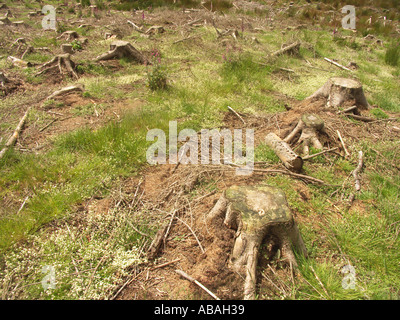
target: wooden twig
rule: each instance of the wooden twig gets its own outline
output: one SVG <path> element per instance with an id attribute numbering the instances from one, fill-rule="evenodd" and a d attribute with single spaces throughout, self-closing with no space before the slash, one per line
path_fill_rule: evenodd
<path id="1" fill-rule="evenodd" d="M 336 147 L 335 147 L 327 150 L 326 150 L 313 154 L 306 156 L 302 157 L 303 160 L 307 160 L 320 155 L 323 154 L 339 149 Z"/>
<path id="2" fill-rule="evenodd" d="M 0 159 L 2 158 L 9 148 L 11 146 L 15 143 L 25 123 L 27 117 L 30 110 L 30 106 L 26 111 L 24 115 L 21 119 L 13 134 L 9 139 L 3 148 L 0 152 Z"/>
<path id="3" fill-rule="evenodd" d="M 181 258 L 177 258 L 177 259 L 167 262 L 157 265 L 151 268 L 151 270 L 153 270 L 157 269 L 162 268 L 169 265 L 179 261 L 181 260 Z"/>
<path id="4" fill-rule="evenodd" d="M 278 56 L 283 54 L 287 52 L 293 51 L 294 50 L 298 51 L 300 46 L 300 42 L 296 41 L 298 42 L 295 42 L 271 54 L 271 56 Z"/>
<path id="5" fill-rule="evenodd" d="M 339 131 L 338 129 L 337 132 L 337 133 L 341 143 L 346 155 L 346 157 L 350 156 L 350 154 L 347 149 L 343 140 Z"/>
<path id="6" fill-rule="evenodd" d="M 355 189 L 357 191 L 359 191 L 361 189 L 360 178 L 359 174 L 362 169 L 363 165 L 363 152 L 361 151 L 359 151 L 358 160 L 358 164 L 356 168 L 352 173 L 353 177 L 354 177 Z"/>
<path id="7" fill-rule="evenodd" d="M 230 106 L 226 107 L 232 112 L 245 124 L 246 124 L 245 120 L 232 108 Z"/>
<path id="8" fill-rule="evenodd" d="M 184 272 L 185 271 L 179 270 L 175 270 L 176 274 L 177 273 L 188 280 L 194 283 L 204 290 L 205 291 L 216 300 L 220 300 L 217 296 L 203 285 L 198 281 Z"/>
<path id="9" fill-rule="evenodd" d="M 344 70 L 352 72 L 354 71 L 350 69 L 332 60 L 325 57 L 324 60 Z"/>
<path id="10" fill-rule="evenodd" d="M 48 128 L 48 127 L 56 121 L 59 119 L 56 119 L 58 118 L 54 119 L 51 121 L 46 125 L 39 130 L 39 132 L 41 132 Z"/>
<path id="11" fill-rule="evenodd" d="M 353 106 L 352 106 L 343 110 L 338 111 L 337 114 L 346 113 L 351 111 L 357 109 L 357 106 L 355 105 Z"/>
<path id="12" fill-rule="evenodd" d="M 52 99 L 57 96 L 68 93 L 76 91 L 84 92 L 84 85 L 79 83 L 79 84 L 68 86 L 54 92 L 49 96 L 45 99 L 47 100 Z"/>
<path id="13" fill-rule="evenodd" d="M 201 244 L 201 243 L 193 230 L 186 222 L 178 217 L 174 217 L 179 221 L 182 222 L 191 232 L 195 238 L 203 254 L 204 252 L 205 254 L 205 251 L 202 245 Z"/>
<path id="14" fill-rule="evenodd" d="M 17 213 L 18 214 L 21 212 L 25 205 L 27 200 L 28 200 L 29 196 L 27 196 L 24 200 Z"/>

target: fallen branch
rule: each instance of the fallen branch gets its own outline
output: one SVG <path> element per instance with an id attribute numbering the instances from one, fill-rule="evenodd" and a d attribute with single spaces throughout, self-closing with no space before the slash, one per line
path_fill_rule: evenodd
<path id="1" fill-rule="evenodd" d="M 181 260 L 181 258 L 177 258 L 177 259 L 167 262 L 157 265 L 151 268 L 150 270 L 153 270 L 157 269 L 162 268 L 171 264 L 172 264 Z"/>
<path id="2" fill-rule="evenodd" d="M 313 154 L 306 156 L 302 157 L 303 160 L 307 160 L 320 155 L 323 154 L 333 151 L 337 150 L 339 148 L 336 147 L 326 150 Z"/>
<path id="3" fill-rule="evenodd" d="M 24 115 L 21 119 L 13 134 L 9 139 L 3 148 L 0 152 L 0 159 L 1 159 L 9 148 L 11 146 L 15 143 L 25 123 L 27 117 L 30 110 L 30 106 L 26 111 Z"/>
<path id="4" fill-rule="evenodd" d="M 77 85 L 68 86 L 54 92 L 49 96 L 45 99 L 48 100 L 60 95 L 76 91 L 80 91 L 83 92 L 84 90 L 84 85 L 82 84 L 75 84 Z"/>
<path id="5" fill-rule="evenodd" d="M 214 299 L 219 300 L 220 300 L 217 296 L 208 289 L 198 281 L 187 274 L 184 271 L 180 270 L 176 270 L 174 271 L 183 277 L 199 286 L 201 288 L 214 298 Z"/>
<path id="6" fill-rule="evenodd" d="M 300 47 L 300 42 L 297 41 L 287 46 L 286 46 L 279 50 L 271 54 L 271 56 L 275 57 L 281 55 L 285 53 L 291 53 L 298 52 Z"/>
<path id="7" fill-rule="evenodd" d="M 344 70 L 352 72 L 354 71 L 332 60 L 325 57 L 324 60 Z"/>
<path id="8" fill-rule="evenodd" d="M 129 20 L 126 21 L 137 31 L 141 33 L 144 33 L 144 31 L 133 22 Z"/>
<path id="9" fill-rule="evenodd" d="M 338 111 L 337 114 L 346 113 L 354 110 L 358 108 L 357 107 L 355 104 L 354 106 L 352 106 L 343 110 Z"/>
<path id="10" fill-rule="evenodd" d="M 339 131 L 338 129 L 337 132 L 337 133 L 343 148 L 345 152 L 346 157 L 350 156 L 350 154 L 347 149 L 343 140 Z"/>
<path id="11" fill-rule="evenodd" d="M 363 165 L 363 152 L 361 151 L 359 151 L 358 162 L 358 164 L 356 168 L 353 172 L 352 174 L 354 178 L 355 182 L 355 190 L 358 191 L 361 189 L 360 178 L 359 174 L 362 169 Z"/>
<path id="12" fill-rule="evenodd" d="M 242 117 L 232 108 L 229 106 L 228 105 L 228 109 L 232 112 L 245 124 L 246 124 L 246 123 Z"/>

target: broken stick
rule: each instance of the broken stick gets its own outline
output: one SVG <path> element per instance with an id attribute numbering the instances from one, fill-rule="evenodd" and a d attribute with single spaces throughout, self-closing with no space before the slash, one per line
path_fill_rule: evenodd
<path id="1" fill-rule="evenodd" d="M 325 57 L 324 60 L 344 70 L 352 72 L 354 71 L 350 69 L 332 60 Z"/>
<path id="2" fill-rule="evenodd" d="M 199 286 L 201 288 L 214 298 L 214 299 L 219 300 L 220 300 L 217 296 L 203 285 L 198 281 L 184 272 L 185 271 L 180 270 L 176 270 L 174 271 L 183 277 Z"/>
<path id="3" fill-rule="evenodd" d="M 343 140 L 339 131 L 338 129 L 337 132 L 337 133 L 340 141 L 345 152 L 346 157 L 350 156 L 350 154 L 347 149 Z"/>
<path id="4" fill-rule="evenodd" d="M 245 124 L 246 124 L 245 120 L 232 108 L 230 106 L 226 107 L 233 113 Z"/>
<path id="5" fill-rule="evenodd" d="M 0 159 L 1 159 L 9 148 L 11 146 L 15 143 L 25 123 L 27 117 L 30 110 L 30 106 L 26 111 L 24 115 L 21 119 L 13 134 L 9 139 L 4 147 L 0 152 Z"/>

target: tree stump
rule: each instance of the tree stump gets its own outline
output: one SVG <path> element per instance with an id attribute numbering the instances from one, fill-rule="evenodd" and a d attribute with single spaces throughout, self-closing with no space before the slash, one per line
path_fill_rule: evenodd
<path id="1" fill-rule="evenodd" d="M 207 217 L 207 222 L 216 224 L 219 218 L 224 218 L 224 224 L 230 228 L 237 229 L 235 241 L 229 264 L 232 269 L 245 277 L 244 288 L 244 300 L 254 299 L 256 290 L 256 269 L 261 245 L 266 236 L 272 236 L 276 241 L 276 245 L 281 249 L 283 257 L 293 266 L 297 268 L 297 263 L 293 252 L 292 247 L 300 254 L 307 256 L 307 252 L 301 236 L 287 203 L 285 195 L 279 188 L 265 185 L 266 186 L 233 186 L 225 191 Z"/>
<path id="2" fill-rule="evenodd" d="M 319 89 L 315 93 L 306 99 L 326 99 L 326 106 L 330 108 L 334 108 L 354 105 L 358 107 L 356 108 L 362 110 L 367 110 L 370 106 L 364 94 L 363 90 L 362 85 L 359 81 L 352 79 L 335 77 L 330 79 Z"/>
<path id="3" fill-rule="evenodd" d="M 73 54 L 73 46 L 70 44 L 62 44 L 61 47 L 62 52 L 65 53 Z"/>
<path id="4" fill-rule="evenodd" d="M 63 39 L 67 41 L 73 41 L 75 39 L 79 38 L 79 34 L 75 31 L 65 31 L 65 32 L 60 35 L 60 36 L 56 38 L 58 40 Z"/>
<path id="5" fill-rule="evenodd" d="M 300 172 L 302 168 L 303 162 L 302 158 L 295 153 L 290 147 L 287 142 L 282 140 L 274 133 L 270 133 L 266 136 L 265 141 L 268 146 L 273 149 L 276 154 L 287 168 L 292 171 Z"/>
<path id="6" fill-rule="evenodd" d="M 110 45 L 110 50 L 107 52 L 97 57 L 95 60 L 96 61 L 115 59 L 119 59 L 125 57 L 137 62 L 143 64 L 147 62 L 144 56 L 135 48 L 128 42 L 126 41 L 116 40 L 118 41 L 113 41 Z"/>
<path id="7" fill-rule="evenodd" d="M 40 66 L 39 68 L 41 71 L 35 75 L 37 76 L 46 73 L 50 71 L 58 71 L 62 76 L 65 72 L 63 71 L 66 70 L 66 73 L 76 79 L 78 79 L 78 76 L 75 71 L 75 63 L 71 60 L 71 56 L 69 53 L 65 53 L 55 56 L 53 59 L 46 63 Z"/>
<path id="8" fill-rule="evenodd" d="M 307 156 L 309 155 L 309 147 L 311 143 L 314 148 L 322 150 L 324 145 L 319 141 L 318 136 L 318 132 L 324 130 L 324 121 L 318 116 L 314 114 L 303 114 L 301 118 L 296 126 L 293 130 L 283 141 L 290 143 L 299 132 L 301 132 L 298 142 L 303 144 L 303 154 Z"/>

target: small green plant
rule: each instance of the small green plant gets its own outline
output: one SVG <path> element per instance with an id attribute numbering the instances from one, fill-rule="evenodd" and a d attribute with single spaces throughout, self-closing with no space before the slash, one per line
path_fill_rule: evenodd
<path id="1" fill-rule="evenodd" d="M 78 51 L 82 50 L 83 48 L 81 42 L 78 40 L 73 40 L 71 43 L 73 50 Z"/>
<path id="2" fill-rule="evenodd" d="M 152 66 L 147 68 L 148 84 L 149 88 L 153 91 L 158 90 L 163 90 L 167 88 L 167 76 L 165 68 L 161 65 L 161 54 L 158 49 L 153 49 L 151 53 L 151 58 Z"/>

